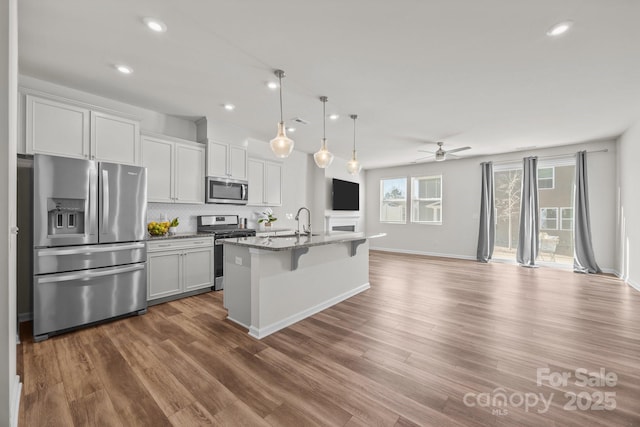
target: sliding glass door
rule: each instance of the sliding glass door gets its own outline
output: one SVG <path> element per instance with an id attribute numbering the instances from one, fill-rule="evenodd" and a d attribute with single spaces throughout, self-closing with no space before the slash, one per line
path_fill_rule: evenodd
<path id="1" fill-rule="evenodd" d="M 493 259 L 502 259 L 515 260 L 518 241 L 518 237 L 520 217 L 520 208 L 522 177 L 522 166 L 513 166 L 504 168 L 494 168 L 494 188 L 496 213 L 495 244 Z"/>
<path id="2" fill-rule="evenodd" d="M 573 265 L 573 196 L 575 176 L 575 166 L 573 156 L 564 159 L 541 160 L 538 169 L 538 192 L 540 215 L 540 248 L 537 261 Z M 515 260 L 518 240 L 520 217 L 520 200 L 522 180 L 522 168 L 520 164 L 494 166 L 494 176 L 496 216 L 496 232 L 493 259 Z"/>

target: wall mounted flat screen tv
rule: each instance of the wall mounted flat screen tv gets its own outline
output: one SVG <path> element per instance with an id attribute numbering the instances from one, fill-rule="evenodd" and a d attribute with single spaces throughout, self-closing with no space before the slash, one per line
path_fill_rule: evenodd
<path id="1" fill-rule="evenodd" d="M 342 210 L 355 211 L 359 210 L 359 184 L 352 182 L 340 180 L 334 178 L 332 188 L 332 210 Z"/>

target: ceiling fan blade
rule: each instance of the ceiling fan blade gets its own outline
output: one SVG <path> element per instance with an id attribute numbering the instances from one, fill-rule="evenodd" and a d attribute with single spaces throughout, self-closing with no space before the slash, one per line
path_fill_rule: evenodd
<path id="1" fill-rule="evenodd" d="M 465 150 L 471 149 L 471 147 L 467 146 L 465 147 L 457 148 L 449 150 L 447 150 L 447 153 L 453 153 Z"/>
<path id="2" fill-rule="evenodd" d="M 425 150 L 417 150 L 418 152 L 422 152 L 427 153 L 434 154 L 436 153 L 431 151 Z"/>
<path id="3" fill-rule="evenodd" d="M 434 156 L 425 156 L 427 157 L 422 157 L 414 160 L 413 163 L 416 163 L 420 161 L 428 159 Z"/>

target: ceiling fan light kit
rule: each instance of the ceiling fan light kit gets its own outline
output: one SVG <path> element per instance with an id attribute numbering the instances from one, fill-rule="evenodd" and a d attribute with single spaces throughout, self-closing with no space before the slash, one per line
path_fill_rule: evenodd
<path id="1" fill-rule="evenodd" d="M 436 152 L 432 152 L 424 150 L 417 150 L 424 152 L 432 153 L 435 161 L 439 162 L 447 160 L 447 155 L 451 155 L 454 153 L 470 149 L 472 148 L 468 146 L 453 149 L 449 150 L 444 150 L 443 146 L 444 142 L 437 142 L 438 148 Z M 432 157 L 431 155 L 426 157 L 420 158 L 415 160 L 414 163 Z M 452 156 L 456 158 L 456 156 Z"/>
<path id="2" fill-rule="evenodd" d="M 332 153 L 328 151 L 326 144 L 326 111 L 325 107 L 328 99 L 326 96 L 322 96 L 318 99 L 323 103 L 323 137 L 321 141 L 321 149 L 314 154 L 314 160 L 317 166 L 324 169 L 331 165 L 335 156 Z"/>
<path id="3" fill-rule="evenodd" d="M 278 124 L 278 129 L 277 136 L 269 142 L 271 149 L 276 156 L 280 158 L 285 158 L 290 155 L 294 147 L 294 141 L 287 137 L 283 116 L 282 87 L 282 78 L 285 77 L 285 72 L 279 69 L 274 71 L 274 74 L 278 77 L 279 81 L 280 105 L 280 121 Z"/>

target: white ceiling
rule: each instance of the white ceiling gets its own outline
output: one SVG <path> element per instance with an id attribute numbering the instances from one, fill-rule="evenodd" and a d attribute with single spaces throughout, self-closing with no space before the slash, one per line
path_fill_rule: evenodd
<path id="1" fill-rule="evenodd" d="M 299 1 L 289 0 L 101 0 L 19 0 L 20 73 L 170 114 L 195 118 L 203 116 L 244 126 L 267 141 L 275 136 L 279 116 L 277 91 L 266 89 L 265 82 L 273 78 L 273 68 L 283 68 L 288 75 L 283 81 L 285 120 L 298 116 L 312 122 L 290 135 L 296 142 L 296 149 L 312 153 L 319 148 L 322 131 L 322 106 L 318 96 L 328 95 L 327 113 L 341 113 L 339 121 L 326 123 L 329 149 L 342 158 L 350 158 L 353 124 L 347 115 L 357 113 L 357 154 L 365 169 L 411 162 L 422 155 L 416 150 L 434 148 L 425 141 L 445 140 L 445 149 L 471 145 L 461 156 L 513 151 L 524 147 L 561 145 L 617 136 L 640 117 L 640 0 L 348 0 Z M 551 25 L 567 19 L 575 21 L 572 31 L 552 40 L 544 34 Z M 140 21 L 147 16 L 161 19 L 169 26 L 165 34 L 151 33 Z M 127 63 L 135 72 L 126 77 L 113 69 L 115 63 Z M 221 107 L 226 101 L 238 106 L 230 113 Z"/>

